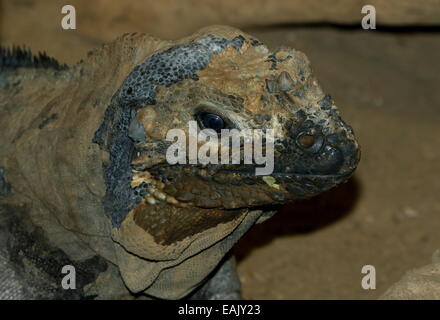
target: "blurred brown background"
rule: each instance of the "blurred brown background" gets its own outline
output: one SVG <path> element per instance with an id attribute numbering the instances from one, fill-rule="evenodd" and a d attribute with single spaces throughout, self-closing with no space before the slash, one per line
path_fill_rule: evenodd
<path id="1" fill-rule="evenodd" d="M 288 0 L 218 1 L 204 0 L 118 1 L 0 0 L 0 39 L 3 44 L 24 44 L 36 51 L 45 51 L 62 62 L 73 64 L 84 56 L 87 51 L 126 32 L 147 32 L 159 37 L 172 39 L 187 35 L 204 25 L 227 24 L 239 27 L 255 36 L 272 48 L 279 46 L 292 46 L 306 53 L 325 91 L 331 94 L 342 112 L 344 119 L 353 126 L 362 147 L 362 159 L 354 178 L 347 183 L 319 197 L 286 207 L 272 219 L 256 227 L 241 240 L 235 251 L 239 260 L 239 271 L 245 299 L 375 299 L 409 269 L 429 264 L 433 250 L 440 247 L 439 219 L 440 207 L 440 128 L 440 82 L 440 0 L 376 0 L 364 1 L 342 0 Z M 366 264 L 375 265 L 377 274 L 377 290 L 366 291 L 361 288 L 361 267 Z M 377 12 L 378 30 L 363 30 L 360 25 L 362 17 L 361 9 L 364 4 L 373 4 Z M 65 4 L 75 5 L 77 18 L 77 30 L 62 30 L 60 23 L 62 18 L 61 9 Z"/>

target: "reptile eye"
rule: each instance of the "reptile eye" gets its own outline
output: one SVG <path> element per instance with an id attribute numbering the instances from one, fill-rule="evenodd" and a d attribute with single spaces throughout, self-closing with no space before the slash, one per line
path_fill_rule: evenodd
<path id="1" fill-rule="evenodd" d="M 225 121 L 219 116 L 215 114 L 203 112 L 204 113 L 200 113 L 196 116 L 200 126 L 203 129 L 212 129 L 217 132 L 220 133 L 221 129 L 224 129 L 226 125 Z"/>

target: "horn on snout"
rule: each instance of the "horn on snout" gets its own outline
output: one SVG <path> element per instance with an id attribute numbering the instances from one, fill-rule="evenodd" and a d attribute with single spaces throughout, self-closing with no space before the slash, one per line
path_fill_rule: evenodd
<path id="1" fill-rule="evenodd" d="M 285 71 L 284 71 L 280 73 L 277 80 L 279 89 L 284 92 L 292 90 L 294 86 L 294 82 L 289 73 Z"/>

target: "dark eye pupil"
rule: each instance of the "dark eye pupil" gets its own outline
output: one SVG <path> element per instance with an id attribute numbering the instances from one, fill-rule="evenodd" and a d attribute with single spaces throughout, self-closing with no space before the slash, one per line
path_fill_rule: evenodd
<path id="1" fill-rule="evenodd" d="M 223 119 L 219 116 L 215 114 L 207 113 L 201 113 L 199 117 L 200 121 L 204 130 L 205 128 L 209 129 L 212 129 L 218 132 L 225 127 L 225 123 Z"/>

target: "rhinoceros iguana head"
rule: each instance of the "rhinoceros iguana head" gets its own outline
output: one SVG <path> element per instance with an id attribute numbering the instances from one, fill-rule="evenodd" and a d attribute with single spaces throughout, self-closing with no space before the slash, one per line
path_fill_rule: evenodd
<path id="1" fill-rule="evenodd" d="M 175 240 L 186 235 L 160 229 L 155 230 L 145 214 L 153 208 L 171 206 L 202 213 L 206 220 L 206 227 L 214 225 L 235 215 L 233 210 L 276 203 L 283 203 L 316 195 L 346 180 L 356 167 L 359 157 L 358 146 L 350 126 L 344 123 L 330 96 L 324 94 L 311 72 L 308 60 L 305 55 L 293 49 L 281 49 L 272 53 L 260 42 L 248 36 L 238 35 L 228 38 L 209 33 L 185 43 L 176 45 L 154 54 L 132 70 L 120 90 L 118 99 L 123 108 L 131 111 L 124 128 L 134 145 L 131 162 L 132 174 L 130 185 L 130 199 L 141 225 L 152 230 L 164 242 Z M 199 129 L 209 128 L 221 134 L 221 129 L 272 129 L 274 133 L 274 161 L 273 172 L 268 175 L 255 175 L 256 164 L 205 164 L 183 163 L 171 164 L 167 162 L 166 155 L 171 142 L 167 141 L 167 133 L 172 129 L 182 129 L 190 136 L 188 123 L 197 121 Z M 172 217 L 179 228 L 183 227 L 178 217 Z M 227 209 L 227 213 L 219 215 L 218 211 Z M 216 219 L 211 219 L 211 212 L 215 212 Z M 187 227 L 196 229 L 200 226 L 192 225 Z"/>
<path id="2" fill-rule="evenodd" d="M 177 259 L 176 264 L 232 234 L 250 209 L 272 204 L 280 204 L 317 195 L 349 179 L 359 160 L 359 148 L 351 128 L 342 119 L 330 96 L 324 94 L 312 74 L 306 55 L 293 49 L 280 49 L 273 52 L 257 40 L 235 29 L 212 26 L 183 41 L 170 44 L 159 49 L 131 70 L 116 93 L 94 140 L 110 153 L 110 161 L 104 168 L 107 191 L 104 204 L 116 230 L 113 238 L 128 251 L 146 259 L 160 260 Z M 262 164 L 202 163 L 190 163 L 188 150 L 179 163 L 170 163 L 166 153 L 174 142 L 167 136 L 171 129 L 181 129 L 185 134 L 185 145 L 194 134 L 189 125 L 193 120 L 200 129 L 211 129 L 210 134 L 221 140 L 222 129 L 256 129 L 273 131 L 273 169 L 267 174 L 257 175 L 256 170 Z M 127 264 L 125 269 L 126 281 L 136 288 L 137 278 L 130 278 L 127 274 L 135 272 L 139 265 Z M 208 139 L 197 143 L 198 150 L 212 141 Z M 221 250 L 227 251 L 240 234 Z"/>

